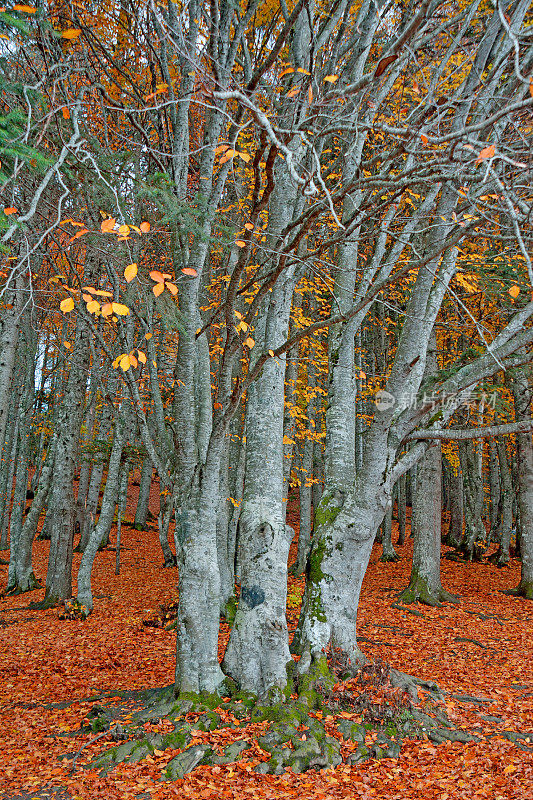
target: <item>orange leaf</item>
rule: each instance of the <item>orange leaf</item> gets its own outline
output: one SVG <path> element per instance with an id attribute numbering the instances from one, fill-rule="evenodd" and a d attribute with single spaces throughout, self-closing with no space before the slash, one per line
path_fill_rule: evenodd
<path id="1" fill-rule="evenodd" d="M 164 283 L 165 278 L 161 272 L 157 271 L 154 270 L 149 273 L 150 277 L 155 281 L 162 283 Z"/>
<path id="2" fill-rule="evenodd" d="M 170 291 L 173 296 L 177 295 L 178 291 L 178 287 L 174 284 L 170 282 L 166 282 L 165 284 L 166 288 Z"/>
<path id="3" fill-rule="evenodd" d="M 68 29 L 61 32 L 61 38 L 71 40 L 78 38 L 81 34 L 81 29 L 74 28 Z"/>
<path id="4" fill-rule="evenodd" d="M 60 310 L 64 313 L 68 313 L 74 309 L 74 301 L 72 297 L 69 297 L 60 302 Z"/>
<path id="5" fill-rule="evenodd" d="M 87 229 L 81 229 L 73 236 L 69 239 L 69 243 L 79 238 L 85 234 L 89 232 L 88 231 Z"/>
<path id="6" fill-rule="evenodd" d="M 20 4 L 15 4 L 13 7 L 14 10 L 30 14 L 35 14 L 37 10 L 33 7 L 28 5 Z"/>
<path id="7" fill-rule="evenodd" d="M 495 145 L 493 144 L 481 150 L 475 163 L 478 164 L 487 159 L 492 158 L 495 154 Z"/>
<path id="8" fill-rule="evenodd" d="M 101 232 L 104 233 L 109 233 L 113 231 L 116 223 L 115 219 L 111 217 L 112 218 L 105 219 L 101 224 Z"/>
<path id="9" fill-rule="evenodd" d="M 242 240 L 236 240 L 236 244 L 239 248 L 243 248 L 246 246 L 246 242 Z"/>
<path id="10" fill-rule="evenodd" d="M 196 270 L 192 268 L 185 268 L 181 269 L 181 272 L 187 276 L 196 277 L 198 274 Z"/>
<path id="11" fill-rule="evenodd" d="M 425 134 L 421 134 L 421 140 L 424 145 L 428 144 L 428 138 Z"/>
<path id="12" fill-rule="evenodd" d="M 337 81 L 339 77 L 340 76 L 336 75 L 332 74 L 333 75 L 329 75 L 325 76 L 324 81 L 327 82 L 333 83 Z"/>
<path id="13" fill-rule="evenodd" d="M 517 298 L 520 292 L 520 287 L 516 285 L 512 285 L 508 290 L 510 295 L 513 299 Z"/>
<path id="14" fill-rule="evenodd" d="M 87 304 L 87 311 L 90 313 L 96 313 L 101 310 L 100 309 L 100 304 L 98 301 L 94 300 L 90 300 Z"/>
<path id="15" fill-rule="evenodd" d="M 70 119 L 70 112 L 68 108 L 67 107 L 63 107 L 65 108 L 62 108 L 62 115 L 64 119 Z"/>
<path id="16" fill-rule="evenodd" d="M 112 305 L 112 311 L 116 314 L 120 316 L 125 316 L 129 315 L 130 311 L 126 305 L 119 303 L 114 302 L 110 305 Z"/>
<path id="17" fill-rule="evenodd" d="M 125 278 L 128 283 L 132 281 L 136 277 L 138 270 L 137 263 L 132 263 L 125 268 L 124 275 Z"/>
<path id="18" fill-rule="evenodd" d="M 156 297 L 158 297 L 164 290 L 164 282 L 160 282 L 153 286 L 153 292 Z"/>
<path id="19" fill-rule="evenodd" d="M 150 223 L 146 221 L 142 221 L 139 227 L 142 233 L 148 233 L 150 230 Z"/>
<path id="20" fill-rule="evenodd" d="M 4 214 L 8 216 L 13 214 L 18 213 L 18 209 L 14 207 L 9 207 L 2 209 L 4 210 Z"/>
<path id="21" fill-rule="evenodd" d="M 107 303 L 102 306 L 101 311 L 102 316 L 107 317 L 111 316 L 113 312 L 112 305 L 111 303 Z"/>

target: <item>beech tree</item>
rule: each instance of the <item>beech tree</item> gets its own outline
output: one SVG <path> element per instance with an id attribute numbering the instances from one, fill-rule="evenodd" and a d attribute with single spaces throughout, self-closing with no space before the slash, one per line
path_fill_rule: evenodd
<path id="1" fill-rule="evenodd" d="M 524 577 L 518 592 L 530 597 L 530 450 L 527 365 L 533 334 L 533 303 L 524 299 L 533 279 L 529 250 L 528 120 L 533 102 L 528 75 L 533 53 L 527 34 L 529 4 L 519 0 L 506 10 L 428 0 L 407 4 L 336 1 L 330 4 L 204 3 L 99 6 L 97 16 L 68 3 L 36 16 L 32 45 L 9 56 L 24 80 L 40 71 L 48 105 L 41 126 L 54 117 L 57 131 L 47 139 L 51 167 L 3 211 L 16 219 L 3 234 L 12 260 L 20 241 L 26 249 L 15 267 L 6 261 L 5 362 L 0 368 L 0 436 L 4 442 L 9 409 L 7 384 L 15 365 L 25 288 L 43 263 L 38 297 L 53 290 L 55 304 L 46 315 L 73 340 L 63 352 L 68 369 L 55 399 L 54 428 L 24 532 L 12 538 L 13 553 L 24 553 L 25 578 L 12 566 L 13 588 L 32 589 L 28 553 L 45 499 L 51 540 L 45 606 L 70 599 L 76 504 L 73 491 L 82 425 L 91 416 L 90 382 L 110 400 L 98 423 L 103 437 L 113 434 L 99 520 L 96 505 L 103 469 L 85 470 L 78 506 L 83 554 L 78 576 L 77 608 L 92 611 L 91 566 L 127 486 L 129 463 L 123 451 L 131 438 L 142 444 L 147 484 L 154 467 L 163 489 L 158 531 L 167 567 L 177 561 L 179 575 L 176 692 L 214 692 L 227 677 L 259 697 L 281 698 L 292 673 L 324 672 L 327 653 L 335 652 L 354 669 L 365 660 L 357 644 L 356 621 L 360 590 L 378 528 L 391 508 L 394 486 L 418 463 L 420 491 L 440 483 L 438 441 L 517 432 Z M 327 337 L 328 374 L 325 389 L 324 490 L 315 514 L 302 611 L 291 658 L 286 617 L 287 565 L 291 533 L 286 524 L 286 384 L 295 385 L 286 359 L 298 359 L 318 332 Z M 461 426 L 461 410 L 486 380 L 511 370 L 516 421 L 478 431 Z M 416 513 L 420 527 L 411 590 L 434 603 L 445 598 L 439 575 L 440 554 L 439 501 L 435 493 L 429 514 Z M 472 347 L 440 366 L 433 350 L 450 302 L 472 321 Z M 505 270 L 496 261 L 491 274 L 508 306 L 488 320 L 470 309 L 469 287 L 479 287 L 494 252 L 505 255 Z M 374 375 L 366 430 L 359 414 L 366 356 L 364 326 L 372 313 L 381 327 L 379 376 Z M 241 436 L 238 532 L 227 511 L 234 432 Z M 219 621 L 235 607 L 235 552 L 241 592 L 222 666 L 218 656 Z M 58 215 L 38 211 L 53 182 Z M 56 73 L 62 76 L 60 103 L 54 91 Z M 385 342 L 386 310 L 395 316 Z M 312 468 L 312 450 L 306 450 L 302 469 Z M 175 557 L 167 536 L 173 521 Z M 26 490 L 27 474 L 16 482 Z"/>

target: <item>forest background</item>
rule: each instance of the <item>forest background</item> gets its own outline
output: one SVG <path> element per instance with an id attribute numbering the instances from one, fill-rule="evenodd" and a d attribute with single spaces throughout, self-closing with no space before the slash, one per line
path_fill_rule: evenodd
<path id="1" fill-rule="evenodd" d="M 2 283 L 0 346 L 0 548 L 9 549 L 5 598 L 42 590 L 33 555 L 48 552 L 43 596 L 32 606 L 47 619 L 58 605 L 63 624 L 93 625 L 99 600 L 93 593 L 93 567 L 112 546 L 116 576 L 130 564 L 124 547 L 143 547 L 133 530 L 148 530 L 155 513 L 161 557 L 178 585 L 164 614 L 177 633 L 175 682 L 167 693 L 120 696 L 134 704 L 126 719 L 101 706 L 72 758 L 72 773 L 95 749 L 88 732 L 124 741 L 90 764 L 107 772 L 119 764 L 168 756 L 161 768 L 169 780 L 239 761 L 255 773 L 280 776 L 347 765 L 347 776 L 371 758 L 399 759 L 403 739 L 462 745 L 479 740 L 429 674 L 411 676 L 407 664 L 369 663 L 358 644 L 356 624 L 362 586 L 379 535 L 384 563 L 398 560 L 391 533 L 398 528 L 399 552 L 414 551 L 396 611 L 419 601 L 436 610 L 459 602 L 456 576 L 475 562 L 505 567 L 518 557 L 521 575 L 507 585 L 517 610 L 533 598 L 533 448 L 531 436 L 531 110 L 533 105 L 531 11 L 528 2 L 370 2 L 130 3 L 116 4 L 41 3 L 8 5 L 0 10 L 2 109 L 0 120 Z M 238 726 L 245 718 L 255 751 L 193 737 Z M 513 712 L 512 729 L 483 731 L 530 753 L 526 714 Z M 457 572 L 441 580 L 442 538 Z M 132 512 L 132 475 L 140 489 Z M 138 574 L 136 594 L 149 593 Z"/>

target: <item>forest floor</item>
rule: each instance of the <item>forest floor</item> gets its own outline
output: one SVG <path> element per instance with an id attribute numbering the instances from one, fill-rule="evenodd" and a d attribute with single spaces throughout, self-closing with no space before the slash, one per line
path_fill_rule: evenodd
<path id="1" fill-rule="evenodd" d="M 344 797 L 383 800 L 485 798 L 503 800 L 533 797 L 533 733 L 519 745 L 506 738 L 505 731 L 526 732 L 533 730 L 533 603 L 502 594 L 502 590 L 518 585 L 519 561 L 501 570 L 487 563 L 471 565 L 443 560 L 443 585 L 462 600 L 436 609 L 422 606 L 395 607 L 396 594 L 409 583 L 411 543 L 399 548 L 400 562 L 380 564 L 380 546 L 376 544 L 365 580 L 358 624 L 361 645 L 369 657 L 383 660 L 409 674 L 437 682 L 445 694 L 445 710 L 455 725 L 477 735 L 478 742 L 434 744 L 431 740 L 405 741 L 398 759 L 375 760 L 300 774 L 262 775 L 252 771 L 262 756 L 230 764 L 198 767 L 182 780 L 161 783 L 161 771 L 173 755 L 163 751 L 135 764 L 123 762 L 105 775 L 83 767 L 111 744 L 106 737 L 79 731 L 92 707 L 104 693 L 108 703 L 124 701 L 113 692 L 166 686 L 174 682 L 175 632 L 141 624 L 157 616 L 160 605 L 176 597 L 177 570 L 163 568 L 155 523 L 143 532 L 124 526 L 120 576 L 115 576 L 115 551 L 108 550 L 98 554 L 93 573 L 94 613 L 85 621 L 60 620 L 58 610 L 32 611 L 28 602 L 43 599 L 44 589 L 23 596 L 0 598 L 0 797 L 21 800 L 96 798 L 103 800 L 187 798 L 305 798 L 327 800 Z M 291 579 L 288 594 L 288 627 L 295 627 L 304 581 Z M 196 742 L 223 743 L 248 734 L 244 722 L 242 731 L 197 733 Z M 34 549 L 36 575 L 44 582 L 49 543 L 37 542 Z M 219 652 L 223 653 L 228 634 L 227 626 L 222 627 Z M 72 757 L 84 744 L 75 771 L 71 773 Z M 7 565 L 0 566 L 0 585 L 6 585 Z M 135 505 L 132 497 L 125 518 L 132 519 Z"/>

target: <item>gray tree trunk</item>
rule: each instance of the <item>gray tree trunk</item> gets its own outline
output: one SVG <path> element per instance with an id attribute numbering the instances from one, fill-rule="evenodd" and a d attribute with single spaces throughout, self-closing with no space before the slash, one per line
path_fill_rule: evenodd
<path id="1" fill-rule="evenodd" d="M 513 524 L 513 501 L 514 493 L 510 467 L 506 449 L 506 442 L 502 437 L 498 437 L 496 443 L 499 466 L 499 472 L 501 480 L 500 495 L 500 501 L 499 505 L 501 517 L 498 521 L 499 539 L 499 548 L 494 562 L 501 567 L 506 566 L 510 560 L 510 547 Z"/>
<path id="2" fill-rule="evenodd" d="M 421 602 L 436 607 L 441 601 L 456 599 L 442 588 L 440 573 L 442 504 L 442 459 L 440 442 L 428 449 L 418 465 L 417 476 L 417 484 L 413 512 L 415 523 L 413 561 L 409 586 L 399 596 L 406 603 Z"/>
<path id="3" fill-rule="evenodd" d="M 518 487 L 519 509 L 521 531 L 520 540 L 521 564 L 521 579 L 515 593 L 533 601 L 533 445 L 530 433 L 517 434 L 518 466 Z M 515 413 L 518 420 L 531 418 L 532 410 L 532 392 L 529 382 L 529 369 L 525 367 L 514 372 L 512 383 L 512 388 L 515 406 Z"/>
<path id="4" fill-rule="evenodd" d="M 143 460 L 141 471 L 139 486 L 139 492 L 134 521 L 134 527 L 138 530 L 145 530 L 149 507 L 150 490 L 152 485 L 153 467 L 152 460 L 148 457 Z"/>
<path id="5" fill-rule="evenodd" d="M 381 526 L 382 534 L 382 554 L 380 558 L 380 562 L 393 562 L 398 561 L 400 557 L 396 552 L 392 540 L 393 501 L 392 500 L 390 505 L 386 512 Z"/>
<path id="6" fill-rule="evenodd" d="M 397 543 L 399 547 L 405 544 L 406 534 L 406 509 L 407 502 L 406 491 L 406 476 L 402 475 L 398 482 L 397 506 L 398 510 L 398 538 Z"/>

